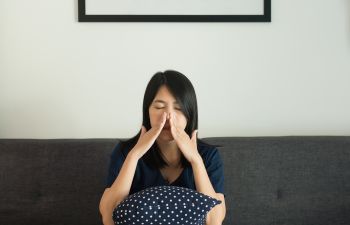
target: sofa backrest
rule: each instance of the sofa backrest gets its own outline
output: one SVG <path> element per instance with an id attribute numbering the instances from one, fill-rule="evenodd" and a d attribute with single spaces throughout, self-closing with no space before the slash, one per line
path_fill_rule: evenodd
<path id="1" fill-rule="evenodd" d="M 204 138 L 207 142 L 217 145 L 224 163 L 226 204 L 227 210 L 224 225 L 274 225 L 285 224 L 289 225 L 314 224 L 320 225 L 327 224 L 350 224 L 350 137 L 220 137 L 216 138 Z M 22 225 L 63 225 L 77 224 L 92 225 L 101 224 L 98 206 L 104 188 L 110 154 L 113 148 L 119 141 L 118 139 L 0 139 L 0 224 Z"/>
<path id="2" fill-rule="evenodd" d="M 315 137 L 307 136 L 288 136 L 284 137 L 241 137 L 209 138 L 205 140 L 212 144 L 220 145 L 219 149 L 224 162 L 225 184 L 227 214 L 224 224 L 231 225 L 321 225 L 337 224 L 341 225 L 350 224 L 350 137 L 322 136 Z"/>
<path id="3" fill-rule="evenodd" d="M 13 140 L 0 140 L 0 224 L 9 225 L 71 225 L 75 224 L 93 225 L 102 224 L 99 214 L 98 207 L 100 198 L 102 194 L 109 160 L 109 155 L 113 147 L 119 140 L 113 139 L 78 139 L 66 140 L 62 139 L 52 140 Z"/>

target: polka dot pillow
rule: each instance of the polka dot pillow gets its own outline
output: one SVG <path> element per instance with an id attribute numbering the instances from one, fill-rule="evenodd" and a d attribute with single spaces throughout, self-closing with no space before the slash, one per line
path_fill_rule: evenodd
<path id="1" fill-rule="evenodd" d="M 221 201 L 188 188 L 176 186 L 154 186 L 140 191 L 129 196 L 120 203 L 113 211 L 113 219 L 115 224 L 132 225 L 189 225 L 205 225 L 206 215 L 214 206 L 221 203 Z"/>

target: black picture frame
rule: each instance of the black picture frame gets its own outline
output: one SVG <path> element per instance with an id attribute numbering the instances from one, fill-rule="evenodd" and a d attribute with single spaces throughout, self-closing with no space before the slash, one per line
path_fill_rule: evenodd
<path id="1" fill-rule="evenodd" d="M 81 22 L 271 22 L 271 0 L 264 0 L 264 14 L 260 15 L 86 15 L 86 0 L 78 0 L 78 21 Z"/>

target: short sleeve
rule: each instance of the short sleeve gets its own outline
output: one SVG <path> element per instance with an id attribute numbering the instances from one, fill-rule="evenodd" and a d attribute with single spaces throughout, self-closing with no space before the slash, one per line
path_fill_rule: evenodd
<path id="1" fill-rule="evenodd" d="M 210 151 L 206 160 L 206 167 L 209 178 L 212 184 L 214 189 L 217 193 L 222 193 L 225 197 L 224 190 L 224 168 L 223 162 L 220 156 L 219 152 L 217 148 L 214 148 L 216 149 Z"/>
<path id="2" fill-rule="evenodd" d="M 106 188 L 109 188 L 114 182 L 117 177 L 122 166 L 125 160 L 125 157 L 123 153 L 122 152 L 121 145 L 119 142 L 114 148 L 111 155 L 110 160 L 107 178 L 106 181 Z"/>

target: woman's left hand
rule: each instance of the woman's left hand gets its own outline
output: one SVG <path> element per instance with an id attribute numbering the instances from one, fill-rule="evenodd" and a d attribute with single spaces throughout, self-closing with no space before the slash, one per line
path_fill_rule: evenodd
<path id="1" fill-rule="evenodd" d="M 170 114 L 170 119 L 169 121 L 172 135 L 178 146 L 180 150 L 188 161 L 192 164 L 192 163 L 201 158 L 197 148 L 197 130 L 193 130 L 191 138 L 189 136 L 183 129 L 177 127 L 176 119 L 175 114 L 171 113 Z"/>

